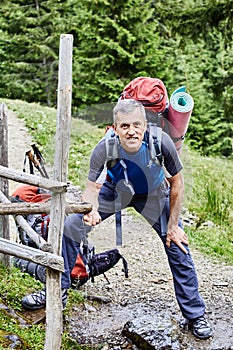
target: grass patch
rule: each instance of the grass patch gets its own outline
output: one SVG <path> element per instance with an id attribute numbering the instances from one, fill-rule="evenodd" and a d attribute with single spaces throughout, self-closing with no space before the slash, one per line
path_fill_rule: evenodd
<path id="1" fill-rule="evenodd" d="M 42 289 L 42 284 L 39 282 L 31 278 L 28 274 L 20 272 L 19 270 L 13 267 L 9 270 L 0 263 L 0 281 L 1 299 L 1 303 L 19 313 L 22 309 L 21 304 L 21 298 L 29 293 L 33 291 Z M 7 335 L 17 334 L 21 341 L 20 349 L 42 350 L 45 336 L 45 328 L 43 324 L 35 325 L 28 327 L 24 327 L 18 322 L 16 318 L 12 317 L 12 314 L 3 309 L 0 309 L 0 315 L 1 319 L 0 328 L 0 344 L 7 348 Z"/>
<path id="2" fill-rule="evenodd" d="M 186 188 L 186 193 L 185 206 L 193 213 L 197 214 L 198 220 L 192 228 L 188 229 L 191 243 L 202 251 L 210 256 L 216 257 L 233 265 L 233 234 L 232 230 L 233 220 L 233 202 L 231 177 L 233 172 L 233 160 L 219 157 L 203 157 L 192 151 L 186 150 L 184 156 L 184 173 Z M 205 226 L 204 224 L 210 222 Z"/>
<path id="3" fill-rule="evenodd" d="M 0 264 L 0 284 L 1 296 L 0 303 L 17 312 L 19 315 L 22 310 L 21 301 L 22 297 L 32 292 L 43 289 L 45 285 L 31 277 L 26 273 L 21 272 L 18 268 L 12 267 L 9 269 L 5 267 L 1 262 Z M 11 342 L 7 338 L 8 335 L 17 335 L 21 341 L 20 349 L 24 350 L 28 349 L 33 350 L 43 350 L 45 338 L 45 324 L 43 323 L 38 324 L 26 327 L 20 324 L 17 318 L 13 317 L 11 313 L 6 310 L 8 309 L 0 308 L 0 349 L 8 348 Z M 64 311 L 64 317 L 68 315 L 73 305 L 84 302 L 84 297 L 79 291 L 70 289 L 68 301 L 66 309 Z M 68 349 L 80 349 L 74 341 L 68 337 L 67 332 L 64 332 L 63 336 L 61 349 L 65 350 Z"/>
<path id="4" fill-rule="evenodd" d="M 232 251 L 233 247 L 233 242 L 229 242 L 232 236 L 232 233 L 230 229 L 225 231 L 220 227 L 215 226 L 211 226 L 204 229 L 196 228 L 191 228 L 186 229 L 189 235 L 189 240 L 191 245 L 195 246 L 198 250 L 207 255 L 213 259 L 218 259 L 223 261 L 231 265 L 233 264 L 233 255 Z"/>

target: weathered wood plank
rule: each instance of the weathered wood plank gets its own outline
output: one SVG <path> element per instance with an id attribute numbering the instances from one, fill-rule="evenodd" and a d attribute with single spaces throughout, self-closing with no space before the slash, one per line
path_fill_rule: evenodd
<path id="1" fill-rule="evenodd" d="M 59 64 L 58 87 L 57 119 L 54 170 L 54 178 L 58 181 L 67 182 L 69 146 L 71 113 L 72 83 L 72 62 L 73 36 L 68 34 L 62 34 L 60 37 Z M 46 291 L 47 293 L 46 303 L 47 307 L 46 314 L 46 334 L 44 350 L 60 349 L 63 329 L 62 307 L 61 296 L 61 274 L 48 268 L 47 273 Z M 61 256 L 62 236 L 64 223 L 65 205 L 65 193 L 53 193 L 52 198 L 50 218 L 51 218 L 49 230 L 48 242 L 54 242 L 54 253 Z"/>
<path id="2" fill-rule="evenodd" d="M 25 172 L 19 171 L 14 170 L 4 166 L 0 165 L 0 177 L 1 177 L 12 180 L 17 182 L 24 183 L 40 187 L 57 193 L 61 193 L 66 192 L 67 188 L 67 183 L 60 182 L 55 180 L 51 179 L 44 178 L 36 175 L 30 174 L 26 174 Z"/>
<path id="3" fill-rule="evenodd" d="M 64 272 L 64 267 L 63 258 L 54 254 L 42 251 L 39 249 L 34 248 L 24 245 L 15 243 L 2 238 L 0 238 L 0 252 L 3 252 L 10 255 L 19 257 L 20 258 L 31 261 L 50 268 L 60 272 Z"/>
<path id="4" fill-rule="evenodd" d="M 27 203 L 23 202 L 15 203 L 6 203 L 4 204 L 0 203 L 0 215 L 13 215 L 17 214 L 24 215 L 33 214 L 46 213 L 50 213 L 51 209 L 51 205 L 50 201 L 46 203 Z M 66 214 L 75 213 L 87 213 L 91 211 L 92 207 L 92 205 L 88 203 L 82 202 L 78 203 L 72 203 L 66 204 L 65 211 Z"/>
<path id="5" fill-rule="evenodd" d="M 0 164 L 5 166 L 8 167 L 8 113 L 6 105 L 4 103 L 0 103 Z M 9 239 L 9 217 L 3 215 L 0 219 L 0 225 L 1 223 L 0 232 L 0 237 L 2 237 L 6 239 Z M 0 178 L 0 188 L 7 197 L 8 197 L 9 193 L 9 183 L 8 179 Z M 10 264 L 9 256 L 5 255 L 1 255 L 0 258 L 2 261 L 4 265 L 9 266 Z"/>

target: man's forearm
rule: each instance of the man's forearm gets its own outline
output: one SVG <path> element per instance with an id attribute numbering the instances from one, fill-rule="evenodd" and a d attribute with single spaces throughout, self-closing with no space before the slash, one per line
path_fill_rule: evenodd
<path id="1" fill-rule="evenodd" d="M 88 181 L 86 187 L 83 192 L 82 195 L 82 201 L 88 202 L 88 203 L 92 204 L 93 208 L 93 210 L 98 210 L 98 196 L 99 190 L 94 182 Z"/>
<path id="2" fill-rule="evenodd" d="M 184 187 L 183 178 L 181 174 L 177 174 L 176 178 L 175 178 L 171 181 L 170 198 L 170 214 L 168 223 L 168 227 L 175 226 L 173 225 L 178 225 L 178 221 L 180 217 L 182 206 L 184 194 Z"/>

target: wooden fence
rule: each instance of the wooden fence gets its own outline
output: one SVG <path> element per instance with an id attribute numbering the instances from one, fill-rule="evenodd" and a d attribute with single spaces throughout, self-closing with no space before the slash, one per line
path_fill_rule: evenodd
<path id="1" fill-rule="evenodd" d="M 63 329 L 62 305 L 61 296 L 61 276 L 64 266 L 61 254 L 62 237 L 65 213 L 74 212 L 81 212 L 83 213 L 91 211 L 91 205 L 86 203 L 70 204 L 66 204 L 65 194 L 67 190 L 68 161 L 70 133 L 71 111 L 72 79 L 72 61 L 73 35 L 63 34 L 60 37 L 59 66 L 57 110 L 56 141 L 55 149 L 54 170 L 53 179 L 44 178 L 11 169 L 8 166 L 8 154 L 7 109 L 4 103 L 0 105 L 0 155 L 1 159 L 0 174 L 1 185 L 0 198 L 0 213 L 2 220 L 2 238 L 0 238 L 0 253 L 4 253 L 4 263 L 9 264 L 8 256 L 11 255 L 15 256 L 47 266 L 46 285 L 46 332 L 44 350 L 60 349 Z M 24 183 L 41 187 L 52 192 L 50 206 L 43 204 L 33 204 L 11 203 L 8 198 L 8 180 Z M 43 212 L 50 212 L 50 221 L 48 239 L 48 243 L 36 234 L 23 218 L 21 214 L 30 213 L 40 213 Z M 9 241 L 9 226 L 8 215 L 10 214 L 15 215 L 15 219 L 19 225 L 23 228 L 40 249 L 36 249 Z"/>

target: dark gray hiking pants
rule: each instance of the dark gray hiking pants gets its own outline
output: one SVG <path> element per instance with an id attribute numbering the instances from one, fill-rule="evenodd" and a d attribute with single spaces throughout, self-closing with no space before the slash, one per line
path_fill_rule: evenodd
<path id="1" fill-rule="evenodd" d="M 148 196 L 137 195 L 135 196 L 121 196 L 122 208 L 128 207 L 132 207 L 144 217 L 149 222 L 159 235 L 163 243 L 167 255 L 170 268 L 172 273 L 176 297 L 183 316 L 188 319 L 193 319 L 203 315 L 205 311 L 205 305 L 198 291 L 198 282 L 193 260 L 192 259 L 189 248 L 185 246 L 189 254 L 182 252 L 178 246 L 172 242 L 169 249 L 166 245 L 166 233 L 164 229 L 161 230 L 161 225 L 165 220 L 167 224 L 169 216 L 169 193 L 164 191 L 161 199 L 161 194 L 155 193 Z M 84 225 L 81 214 L 73 214 L 68 216 L 65 222 L 63 240 L 62 252 L 64 260 L 65 271 L 62 275 L 62 288 L 70 288 L 71 282 L 70 277 L 70 273 L 75 263 L 81 241 L 91 229 L 89 226 Z M 100 192 L 99 197 L 99 211 L 102 221 L 115 213 L 116 209 L 119 210 L 119 203 L 114 186 L 110 183 L 105 183 Z M 180 221 L 179 225 L 182 226 Z"/>

